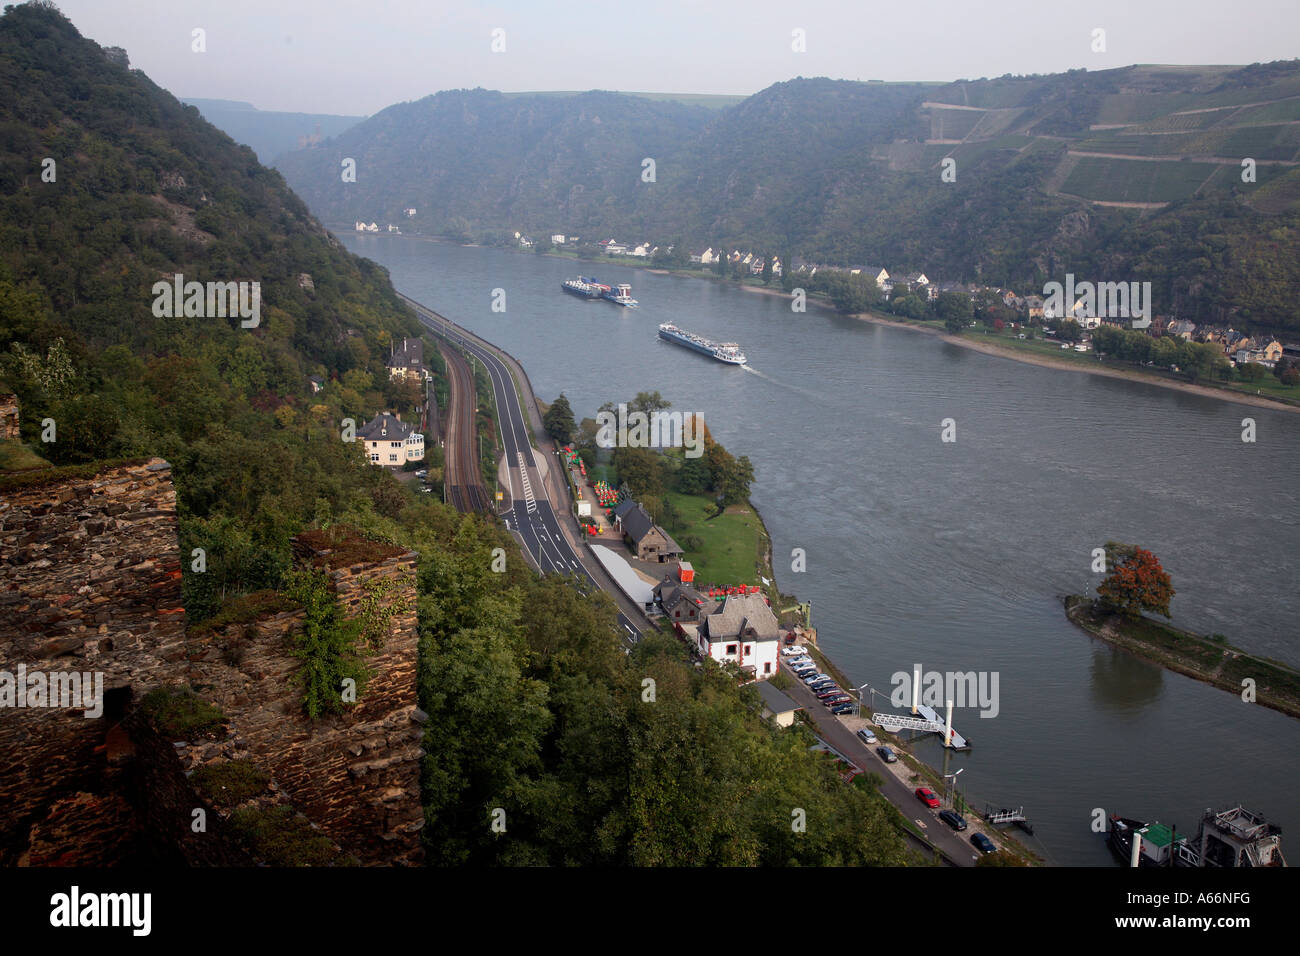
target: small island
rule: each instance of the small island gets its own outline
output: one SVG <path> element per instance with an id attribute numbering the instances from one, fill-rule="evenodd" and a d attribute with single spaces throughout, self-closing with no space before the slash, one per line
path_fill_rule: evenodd
<path id="1" fill-rule="evenodd" d="M 1144 612 L 1158 613 L 1170 619 L 1169 604 L 1174 592 L 1169 576 L 1153 553 L 1131 545 L 1109 542 L 1105 546 L 1107 577 L 1097 588 L 1097 597 L 1070 595 L 1063 600 L 1068 619 L 1087 632 L 1152 663 L 1239 695 L 1244 702 L 1252 702 L 1300 718 L 1300 672 L 1282 663 L 1252 655 L 1228 643 L 1222 634 L 1206 636 L 1148 617 Z"/>

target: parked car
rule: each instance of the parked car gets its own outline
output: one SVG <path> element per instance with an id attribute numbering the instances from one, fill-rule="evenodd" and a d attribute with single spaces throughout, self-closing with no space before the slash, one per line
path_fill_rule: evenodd
<path id="1" fill-rule="evenodd" d="M 782 649 L 782 654 L 786 656 L 807 656 L 807 651 L 803 646 L 797 645 L 789 646 Z"/>
<path id="2" fill-rule="evenodd" d="M 877 753 L 885 763 L 890 763 L 897 762 L 898 758 L 894 751 L 888 746 L 883 745 L 876 748 Z"/>
<path id="3" fill-rule="evenodd" d="M 415 477 L 420 478 L 425 478 L 428 474 L 427 470 L 422 469 L 414 472 Z"/>
<path id="4" fill-rule="evenodd" d="M 805 683 L 811 686 L 817 683 L 828 680 L 832 680 L 829 675 L 822 673 L 817 673 L 804 678 Z"/>
<path id="5" fill-rule="evenodd" d="M 970 838 L 970 842 L 981 852 L 986 854 L 996 852 L 996 846 L 987 836 L 982 833 L 973 833 Z"/>
<path id="6" fill-rule="evenodd" d="M 790 669 L 796 672 L 808 672 L 817 673 L 817 667 L 813 662 L 797 663 L 793 663 L 787 662 L 786 666 Z"/>
<path id="7" fill-rule="evenodd" d="M 831 713 L 836 716 L 853 714 L 856 709 L 855 702 L 849 701 L 838 705 L 831 708 Z"/>
<path id="8" fill-rule="evenodd" d="M 857 736 L 866 744 L 871 745 L 877 743 L 877 738 L 874 733 L 868 728 L 862 728 L 857 732 Z"/>
<path id="9" fill-rule="evenodd" d="M 827 707 L 834 707 L 843 704 L 852 703 L 853 699 L 851 696 L 844 694 L 836 694 L 825 700 L 824 703 Z"/>
<path id="10" fill-rule="evenodd" d="M 816 692 L 816 696 L 820 699 L 827 699 L 831 697 L 840 696 L 842 692 L 837 686 L 831 685 L 831 686 Z"/>
<path id="11" fill-rule="evenodd" d="M 914 792 L 918 799 L 931 808 L 939 808 L 940 802 L 936 794 L 929 787 L 918 787 Z"/>
<path id="12" fill-rule="evenodd" d="M 811 686 L 814 692 L 819 694 L 825 691 L 834 690 L 838 690 L 837 686 L 832 679 L 832 681 L 826 681 L 818 682 L 812 685 Z"/>
<path id="13" fill-rule="evenodd" d="M 944 809 L 937 815 L 940 819 L 958 833 L 967 829 L 967 823 L 961 815 L 952 810 Z"/>

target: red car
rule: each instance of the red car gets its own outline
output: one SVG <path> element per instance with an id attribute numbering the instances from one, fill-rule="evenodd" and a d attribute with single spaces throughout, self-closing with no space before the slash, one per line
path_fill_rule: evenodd
<path id="1" fill-rule="evenodd" d="M 915 791 L 915 795 L 930 808 L 939 808 L 940 802 L 936 794 L 929 787 L 918 787 Z"/>

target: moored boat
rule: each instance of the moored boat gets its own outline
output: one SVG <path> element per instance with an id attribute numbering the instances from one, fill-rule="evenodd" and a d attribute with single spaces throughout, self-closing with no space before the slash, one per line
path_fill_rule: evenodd
<path id="1" fill-rule="evenodd" d="M 1281 828 L 1269 822 L 1259 814 L 1238 805 L 1223 811 L 1205 810 L 1196 835 L 1180 835 L 1175 827 L 1156 822 L 1148 823 L 1115 815 L 1110 817 L 1107 839 L 1108 844 L 1123 865 L 1132 865 L 1133 840 L 1141 839 L 1137 865 L 1147 867 L 1253 868 L 1254 867 L 1287 867 L 1281 848 Z"/>

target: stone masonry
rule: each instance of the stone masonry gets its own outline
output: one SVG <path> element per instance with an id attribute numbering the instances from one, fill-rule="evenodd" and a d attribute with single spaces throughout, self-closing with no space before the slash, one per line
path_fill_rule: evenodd
<path id="1" fill-rule="evenodd" d="M 0 498 L 0 672 L 15 674 L 20 663 L 30 671 L 102 672 L 105 691 L 104 717 L 88 720 L 81 711 L 52 708 L 0 708 L 0 863 L 113 862 L 115 837 L 141 809 L 138 788 L 109 792 L 123 752 L 156 761 L 163 748 L 132 746 L 116 728 L 138 700 L 155 687 L 189 684 L 229 718 L 224 738 L 187 751 L 189 764 L 246 757 L 268 771 L 285 797 L 335 842 L 366 864 L 416 863 L 421 858 L 419 784 L 421 713 L 416 707 L 415 554 L 371 542 L 333 541 L 316 531 L 295 540 L 297 560 L 325 568 L 345 610 L 355 615 L 378 581 L 390 582 L 381 599 L 395 608 L 381 641 L 365 660 L 372 676 L 356 706 L 341 716 L 311 721 L 303 714 L 291 639 L 303 612 L 281 611 L 220 630 L 186 631 L 176 524 L 176 499 L 167 462 L 157 459 L 115 465 L 86 478 L 57 473 L 4 489 Z M 180 846 L 178 858 L 198 863 L 239 860 L 238 852 Z M 60 856 L 59 833 L 75 834 L 80 846 Z M 172 786 L 167 808 L 180 807 Z"/>

